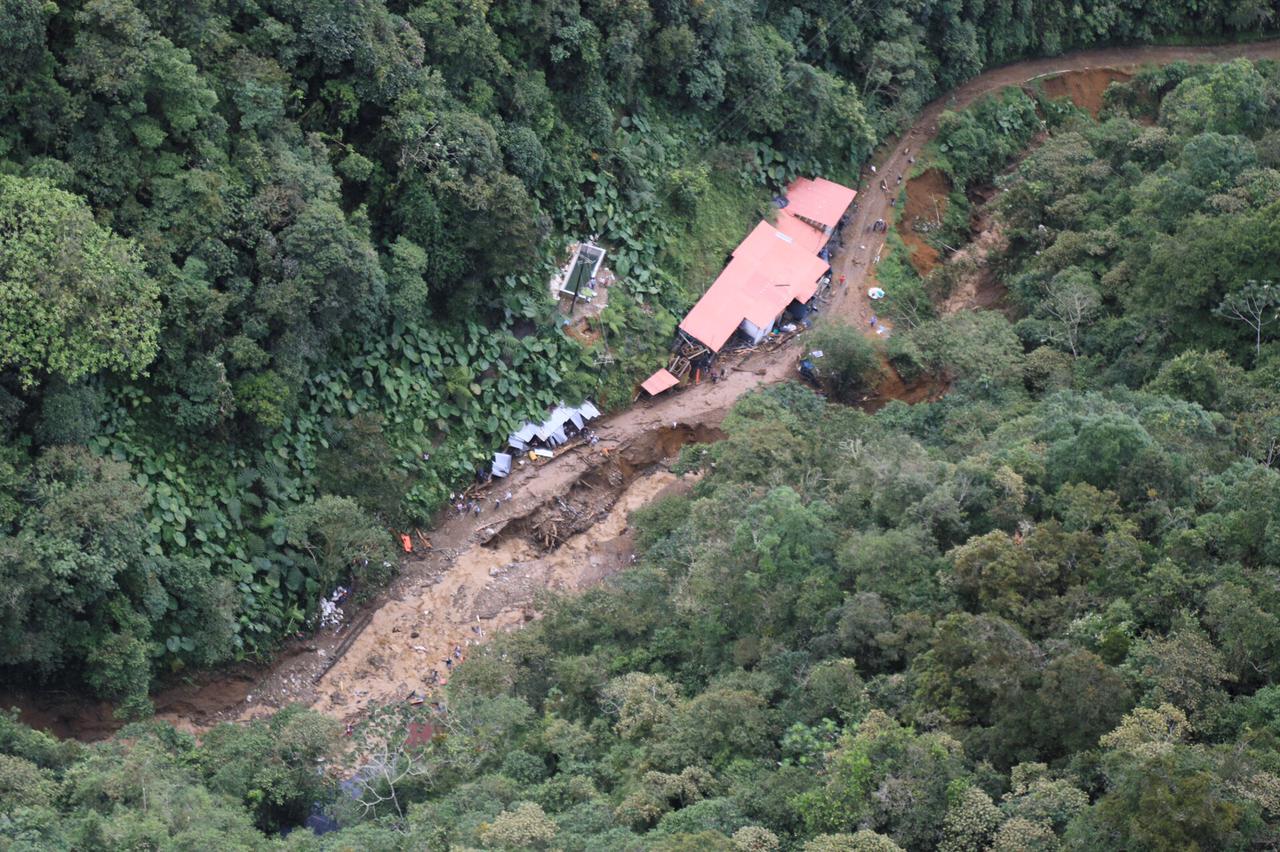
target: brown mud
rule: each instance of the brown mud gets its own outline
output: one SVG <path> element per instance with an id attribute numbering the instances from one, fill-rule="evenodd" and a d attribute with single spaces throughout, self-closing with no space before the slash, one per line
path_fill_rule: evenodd
<path id="1" fill-rule="evenodd" d="M 897 221 L 896 229 L 910 252 L 909 261 L 919 276 L 926 277 L 941 261 L 939 250 L 928 242 L 924 234 L 940 228 L 946 212 L 951 185 L 945 173 L 936 168 L 929 168 L 917 176 L 906 180 L 906 194 L 902 214 Z"/>
<path id="2" fill-rule="evenodd" d="M 546 591 L 571 592 L 587 588 L 629 565 L 632 552 L 627 516 L 659 495 L 688 488 L 694 478 L 675 476 L 667 467 L 686 443 L 719 440 L 717 412 L 705 412 L 713 422 L 653 423 L 626 441 L 611 439 L 609 423 L 596 429 L 602 440 L 594 447 L 579 444 L 550 462 L 518 467 L 512 477 L 487 489 L 480 515 L 452 513 L 442 518 L 430 536 L 434 548 L 412 558 L 388 594 L 368 608 L 372 615 L 336 663 L 331 655 L 346 636 L 340 631 L 315 637 L 270 670 L 238 701 L 158 704 L 158 715 L 180 727 L 199 730 L 218 721 L 244 719 L 299 701 L 338 718 L 353 720 L 368 707 L 428 695 L 436 684 L 444 685 L 459 657 L 494 633 L 512 629 L 538 616 L 538 597 Z M 510 489 L 513 498 L 496 505 Z"/>
<path id="3" fill-rule="evenodd" d="M 882 378 L 876 388 L 874 395 L 865 400 L 861 406 L 866 410 L 874 413 L 893 401 L 900 401 L 910 404 L 935 401 L 945 395 L 950 386 L 948 382 L 934 377 L 923 377 L 908 383 L 903 380 L 898 372 L 887 360 L 882 360 Z"/>
<path id="4" fill-rule="evenodd" d="M 966 246 L 953 253 L 947 262 L 952 274 L 952 286 L 949 294 L 939 307 L 944 314 L 966 310 L 1004 310 L 1007 289 L 990 264 L 990 258 L 1001 253 L 1006 248 L 1006 241 L 999 223 L 984 209 L 977 215 L 973 229 L 974 235 Z"/>
<path id="5" fill-rule="evenodd" d="M 599 445 L 566 449 L 550 462 L 525 464 L 492 490 L 481 517 L 443 515 L 430 533 L 434 549 L 410 557 L 391 589 L 350 616 L 349 622 L 364 626 L 335 665 L 331 657 L 353 628 L 289 642 L 269 667 L 244 666 L 203 674 L 154 696 L 159 716 L 184 729 L 199 731 L 221 720 L 243 720 L 298 700 L 339 718 L 351 719 L 372 703 L 405 699 L 422 688 L 433 667 L 448 677 L 442 660 L 498 631 L 509 629 L 537 616 L 536 599 L 542 589 L 578 590 L 624 568 L 631 561 L 626 515 L 665 491 L 688 486 L 661 464 L 686 440 L 711 440 L 733 402 L 749 390 L 793 378 L 803 339 L 723 361 L 727 379 L 676 391 L 619 412 L 598 424 Z M 980 96 L 1008 86 L 1069 74 L 1069 79 L 1045 82 L 1047 92 L 1061 91 L 1091 110 L 1100 105 L 1105 85 L 1142 65 L 1187 61 L 1280 58 L 1280 40 L 1237 45 L 1106 48 L 1022 62 L 987 71 L 926 106 L 904 136 L 886 141 L 873 158 L 881 177 L 909 173 L 912 158 L 932 137 L 942 111 L 961 109 Z M 845 245 L 832 259 L 833 278 L 845 280 L 824 312 L 867 330 L 874 307 L 866 295 L 872 263 L 884 248 L 884 234 L 869 231 L 876 218 L 892 221 L 890 200 L 898 198 L 899 185 L 880 193 L 877 181 L 865 180 L 844 234 Z M 118 727 L 108 706 L 71 695 L 30 692 L 3 695 L 4 705 L 20 704 L 24 718 L 60 734 L 99 739 Z M 945 384 L 905 383 L 892 373 L 869 405 L 876 408 L 892 399 L 917 401 L 936 398 L 946 391 Z M 994 282 L 977 281 L 964 304 L 994 303 L 999 290 Z M 564 539 L 554 546 L 536 535 L 552 517 L 567 518 Z M 492 497 L 509 489 L 514 497 L 495 510 Z M 584 527 L 574 517 L 591 518 Z M 559 500 L 574 508 L 567 514 Z"/>

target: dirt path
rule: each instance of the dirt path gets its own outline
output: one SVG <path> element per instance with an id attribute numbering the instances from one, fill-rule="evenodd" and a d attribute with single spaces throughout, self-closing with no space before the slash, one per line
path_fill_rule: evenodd
<path id="1" fill-rule="evenodd" d="M 248 718 L 299 701 L 340 718 L 352 719 L 370 704 L 399 700 L 428 689 L 433 668 L 447 679 L 445 659 L 500 630 L 509 629 L 536 615 L 536 596 L 545 589 L 579 589 L 627 566 L 631 556 L 626 515 L 664 491 L 688 487 L 662 466 L 687 441 L 716 439 L 722 419 L 737 398 L 753 388 L 790 379 L 803 342 L 795 341 L 775 349 L 757 351 L 729 368 L 725 381 L 707 383 L 637 405 L 611 416 L 598 426 L 599 445 L 569 449 L 549 462 L 518 469 L 493 491 L 514 495 L 497 511 L 489 501 L 482 516 L 444 516 L 430 534 L 434 549 L 410 561 L 390 590 L 364 610 L 372 615 L 339 661 L 329 667 L 346 632 L 324 634 L 292 642 L 266 670 L 248 667 L 206 675 L 156 695 L 158 717 L 195 731 L 222 720 Z M 897 174 L 908 175 L 912 157 L 933 137 L 939 115 L 995 90 L 1069 72 L 1119 74 L 1143 65 L 1179 61 L 1280 58 L 1280 40 L 1240 45 L 1100 49 L 1020 63 L 988 71 L 926 106 L 910 130 L 885 144 L 874 156 L 878 174 L 860 188 L 859 203 L 844 232 L 845 247 L 832 259 L 833 279 L 845 278 L 827 312 L 866 329 L 872 306 L 865 292 L 874 280 L 874 259 L 883 252 L 885 235 L 867 230 L 876 219 L 891 221 L 889 200 L 898 194 Z M 25 702 L 24 718 L 61 734 L 93 738 L 107 735 L 117 726 L 105 705 L 87 705 L 71 696 L 45 696 Z M 546 548 L 546 531 L 564 521 L 572 528 L 556 548 Z M 1069 95 L 1098 88 L 1064 79 L 1051 89 Z M 921 399 L 937 395 L 939 388 L 900 388 L 900 398 Z M 889 192 L 879 191 L 879 178 L 885 177 Z"/>
<path id="2" fill-rule="evenodd" d="M 481 517 L 448 517 L 431 533 L 435 551 L 408 566 L 345 656 L 314 684 L 311 677 L 329 662 L 327 655 L 342 637 L 309 640 L 284 657 L 236 701 L 243 679 L 230 696 L 218 694 L 218 681 L 195 693 L 196 701 L 161 697 L 158 706 L 163 718 L 198 729 L 218 719 L 244 718 L 299 700 L 340 718 L 351 718 L 371 704 L 406 698 L 412 691 L 426 688 L 433 668 L 448 677 L 442 662 L 453 650 L 534 617 L 534 598 L 543 589 L 577 589 L 623 567 L 631 552 L 625 540 L 626 514 L 665 489 L 679 486 L 673 475 L 662 471 L 638 477 L 602 497 L 610 502 L 594 528 L 571 538 L 548 556 L 538 554 L 527 537 L 502 536 L 499 531 L 534 515 L 604 469 L 650 467 L 673 455 L 685 441 L 710 438 L 735 400 L 750 389 L 790 379 L 802 342 L 796 341 L 775 350 L 755 352 L 729 369 L 727 378 L 641 403 L 610 417 L 596 429 L 602 441 L 595 447 L 570 450 L 548 463 L 518 470 L 501 488 L 514 496 L 498 513 L 489 506 Z M 1128 72 L 1142 65 L 1236 58 L 1280 58 L 1280 40 L 1241 45 L 1099 49 L 1020 63 L 988 71 L 927 105 L 903 137 L 886 142 L 874 157 L 878 175 L 859 190 L 858 205 L 844 231 L 844 248 L 832 259 L 833 279 L 846 278 L 826 313 L 866 328 L 873 308 L 865 293 L 873 281 L 874 259 L 884 251 L 885 234 L 866 230 L 879 217 L 892 222 L 889 200 L 898 194 L 896 174 L 909 174 L 909 159 L 932 138 L 941 112 L 963 108 L 983 95 L 1012 85 L 1071 72 Z M 1097 88 L 1064 80 L 1051 89 L 1068 96 Z M 936 394 L 904 388 L 902 395 L 923 398 Z M 880 192 L 878 178 L 885 177 L 890 191 Z"/>
<path id="3" fill-rule="evenodd" d="M 844 232 L 845 249 L 833 258 L 833 278 L 846 277 L 846 287 L 834 298 L 831 313 L 860 328 L 866 328 L 874 309 L 866 294 L 874 282 L 874 259 L 883 253 L 886 234 L 867 230 L 878 218 L 892 223 L 890 200 L 898 195 L 897 174 L 906 177 L 912 167 L 911 159 L 934 137 L 939 116 L 946 110 L 961 109 L 983 95 L 1042 78 L 1087 73 L 1089 80 L 1064 79 L 1051 86 L 1048 93 L 1066 96 L 1087 95 L 1081 106 L 1097 113 L 1093 85 L 1080 85 L 1100 76 L 1120 79 L 1143 65 L 1163 65 L 1182 60 L 1195 62 L 1224 61 L 1239 57 L 1254 59 L 1280 59 L 1280 39 L 1256 43 L 1207 46 L 1150 46 L 1086 50 L 1057 57 L 1025 61 L 989 70 L 928 104 L 904 136 L 886 141 L 872 158 L 878 173 L 863 173 L 867 180 L 859 187 L 858 206 Z M 879 190 L 879 180 L 886 179 L 888 192 Z"/>

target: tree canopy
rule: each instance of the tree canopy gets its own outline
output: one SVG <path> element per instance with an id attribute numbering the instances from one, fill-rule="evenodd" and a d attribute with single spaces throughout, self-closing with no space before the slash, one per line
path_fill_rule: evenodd
<path id="1" fill-rule="evenodd" d="M 151 364 L 157 353 L 160 321 L 160 285 L 146 273 L 137 246 L 98 225 L 84 200 L 57 188 L 46 180 L 0 175 L 0 317 L 4 317 L 0 333 L 0 367 L 15 370 L 25 388 L 52 374 L 72 382 L 103 371 L 119 371 L 134 377 Z"/>
<path id="2" fill-rule="evenodd" d="M 916 155 L 952 181 L 946 216 L 921 237 L 946 254 L 969 241 L 977 188 L 997 190 L 989 271 L 1007 292 L 1000 311 L 948 309 L 970 252 L 921 279 L 894 251 L 879 268 L 895 330 L 882 348 L 852 329 L 824 328 L 830 401 L 791 383 L 743 398 L 724 421 L 725 439 L 682 458 L 698 484 L 635 514 L 636 567 L 582 597 L 547 600 L 541 620 L 476 652 L 431 703 L 377 708 L 343 740 L 333 723 L 298 708 L 195 738 L 145 721 L 98 745 L 65 744 L 0 718 L 0 844 L 17 848 L 570 849 L 1248 849 L 1280 844 L 1280 693 L 1275 683 L 1280 641 L 1280 409 L 1275 270 L 1280 256 L 1280 74 L 1272 62 L 1148 68 L 1109 88 L 1097 119 L 1027 86 L 940 116 L 936 142 Z M 673 326 L 790 178 L 823 173 L 852 184 L 865 157 L 931 100 L 989 66 L 1088 45 L 1247 33 L 1274 23 L 1274 5 L 1261 1 L 899 3 L 593 0 L 268 0 L 246 3 L 75 0 L 0 4 L 0 660 L 6 683 L 76 689 L 144 719 L 155 678 L 271 655 L 284 638 L 309 630 L 336 584 L 372 595 L 396 568 L 389 531 L 426 523 L 522 419 L 591 394 L 605 408 L 628 404 L 635 381 L 665 361 Z M 618 279 L 601 315 L 568 330 L 547 286 L 568 244 L 594 235 Z M 868 414 L 850 407 L 890 370 L 947 395 Z M 323 836 L 298 828 L 321 811 L 343 827 Z"/>

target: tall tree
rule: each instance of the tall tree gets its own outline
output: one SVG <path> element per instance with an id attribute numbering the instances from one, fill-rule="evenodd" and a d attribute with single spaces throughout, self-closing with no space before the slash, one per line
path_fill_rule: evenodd
<path id="1" fill-rule="evenodd" d="M 1280 319 L 1280 288 L 1273 287 L 1272 281 L 1250 281 L 1239 289 L 1226 295 L 1214 312 L 1228 319 L 1245 323 L 1255 334 L 1255 357 L 1261 354 L 1262 335 L 1265 328 Z"/>
<path id="2" fill-rule="evenodd" d="M 83 200 L 44 181 L 0 174 L 0 366 L 16 369 L 24 386 L 31 387 L 52 373 L 71 381 L 108 369 L 138 375 L 156 355 L 160 313 L 159 285 L 145 273 L 135 245 L 98 225 Z"/>

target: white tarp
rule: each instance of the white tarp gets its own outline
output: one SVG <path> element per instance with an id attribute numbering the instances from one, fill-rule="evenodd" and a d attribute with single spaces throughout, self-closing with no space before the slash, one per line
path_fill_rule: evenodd
<path id="1" fill-rule="evenodd" d="M 574 410 L 561 405 L 554 409 L 548 419 L 541 424 L 537 431 L 537 438 L 546 441 L 562 429 L 565 423 L 569 421 L 571 414 Z"/>
<path id="2" fill-rule="evenodd" d="M 580 430 L 584 427 L 585 422 L 600 417 L 600 411 L 588 400 L 576 407 L 566 406 L 562 403 L 553 410 L 545 421 L 540 424 L 526 422 L 515 432 L 510 435 L 508 441 L 510 446 L 520 451 L 526 451 L 534 440 L 550 443 L 554 446 L 564 443 L 567 439 L 564 428 L 566 423 L 571 423 Z"/>
<path id="3" fill-rule="evenodd" d="M 526 422 L 515 432 L 509 436 L 510 443 L 518 448 L 523 449 L 525 445 L 536 436 L 538 429 L 536 424 Z"/>
<path id="4" fill-rule="evenodd" d="M 494 458 L 492 468 L 493 475 L 497 477 L 505 477 L 510 473 L 512 462 L 512 455 L 500 452 L 494 454 Z"/>

